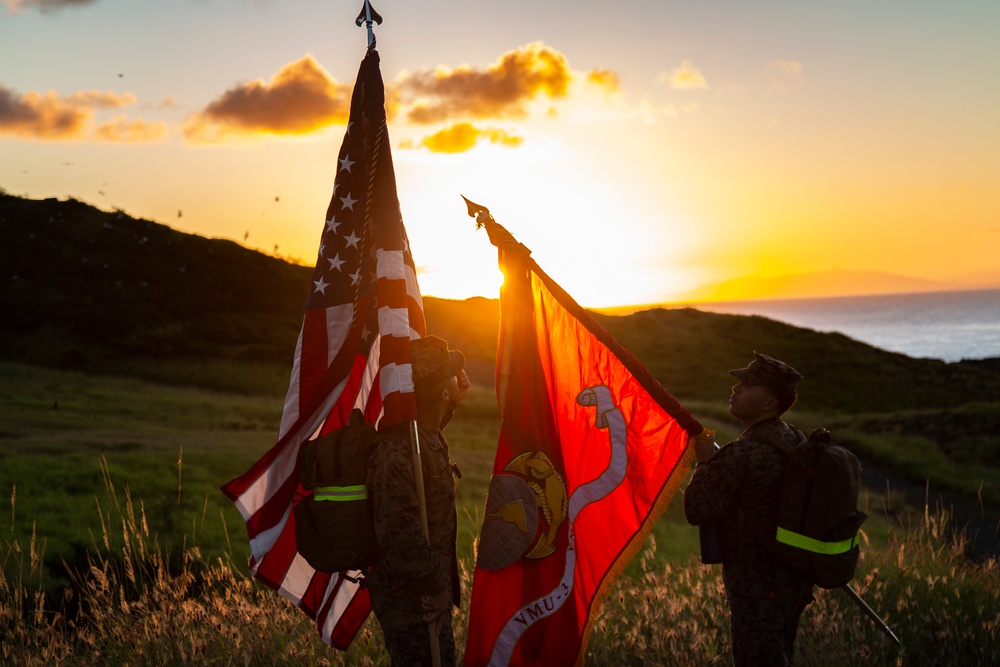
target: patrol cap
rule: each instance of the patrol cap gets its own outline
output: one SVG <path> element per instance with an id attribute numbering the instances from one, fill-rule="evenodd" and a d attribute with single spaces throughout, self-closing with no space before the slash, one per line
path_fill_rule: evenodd
<path id="1" fill-rule="evenodd" d="M 457 350 L 450 350 L 446 341 L 436 336 L 429 336 L 410 341 L 410 348 L 414 383 L 423 386 L 427 386 L 456 375 L 463 369 L 465 360 L 463 353 Z"/>
<path id="2" fill-rule="evenodd" d="M 740 380 L 749 384 L 764 385 L 783 392 L 790 392 L 794 395 L 798 382 L 803 376 L 793 368 L 781 361 L 764 354 L 758 353 L 754 351 L 754 359 L 744 368 L 731 370 L 730 374 Z"/>

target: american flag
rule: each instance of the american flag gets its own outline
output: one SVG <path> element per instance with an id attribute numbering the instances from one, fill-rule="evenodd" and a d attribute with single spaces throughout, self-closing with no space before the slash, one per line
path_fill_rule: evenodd
<path id="1" fill-rule="evenodd" d="M 383 429 L 416 417 L 408 341 L 425 335 L 425 322 L 415 268 L 399 209 L 384 107 L 384 90 L 377 51 L 370 50 L 361 65 L 352 98 L 349 124 L 339 155 L 333 194 L 327 212 L 284 406 L 277 444 L 241 476 L 221 488 L 236 505 L 246 522 L 251 547 L 250 570 L 255 578 L 279 592 L 313 619 L 325 643 L 345 650 L 371 611 L 367 591 L 337 574 L 315 571 L 296 550 L 293 505 L 304 490 L 299 486 L 297 464 L 300 444 L 340 428 L 354 407 L 364 410 L 367 420 Z"/>

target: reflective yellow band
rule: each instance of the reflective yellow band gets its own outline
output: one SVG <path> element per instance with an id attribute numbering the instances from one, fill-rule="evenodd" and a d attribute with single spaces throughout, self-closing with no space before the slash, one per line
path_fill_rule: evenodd
<path id="1" fill-rule="evenodd" d="M 784 529 L 779 526 L 777 530 L 776 538 L 778 542 L 809 551 L 815 553 L 833 555 L 847 552 L 858 544 L 858 535 L 856 534 L 851 538 L 836 542 L 825 542 L 818 540 Z"/>
<path id="2" fill-rule="evenodd" d="M 367 498 L 367 489 L 365 485 L 358 485 L 345 487 L 333 486 L 316 487 L 313 498 L 317 501 L 350 501 L 363 500 Z"/>

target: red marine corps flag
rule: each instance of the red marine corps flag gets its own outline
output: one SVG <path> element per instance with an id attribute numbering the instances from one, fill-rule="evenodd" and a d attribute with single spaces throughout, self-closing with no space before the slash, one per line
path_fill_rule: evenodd
<path id="1" fill-rule="evenodd" d="M 499 249 L 499 262 L 506 278 L 501 293 L 501 333 L 497 361 L 497 397 L 503 419 L 478 549 L 464 665 L 569 665 L 582 663 L 591 626 L 601 598 L 637 550 L 689 470 L 688 440 L 703 431 L 701 425 L 600 325 L 536 265 L 525 249 L 482 208 L 469 202 L 470 214 L 478 213 L 477 224 L 485 224 L 491 240 Z"/>
<path id="2" fill-rule="evenodd" d="M 397 197 L 384 104 L 384 89 L 377 52 L 371 48 L 362 63 L 352 97 L 350 119 L 340 152 L 332 198 L 327 213 L 293 364 L 277 444 L 243 475 L 221 487 L 245 518 L 251 546 L 250 569 L 256 579 L 278 591 L 312 618 L 326 643 L 345 650 L 371 611 L 367 591 L 342 576 L 315 571 L 296 550 L 293 505 L 303 492 L 298 481 L 298 453 L 302 442 L 330 433 L 346 423 L 352 408 L 362 408 L 369 423 L 377 422 L 380 429 L 416 418 L 408 341 L 426 335 L 421 296 Z"/>

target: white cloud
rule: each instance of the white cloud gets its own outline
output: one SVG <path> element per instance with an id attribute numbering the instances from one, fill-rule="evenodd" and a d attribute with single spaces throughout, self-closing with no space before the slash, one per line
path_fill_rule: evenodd
<path id="1" fill-rule="evenodd" d="M 673 88 L 677 90 L 685 90 L 704 89 L 709 87 L 706 79 L 690 60 L 686 59 L 682 61 L 681 65 L 669 72 L 664 72 L 659 75 L 658 80 L 668 83 Z"/>

